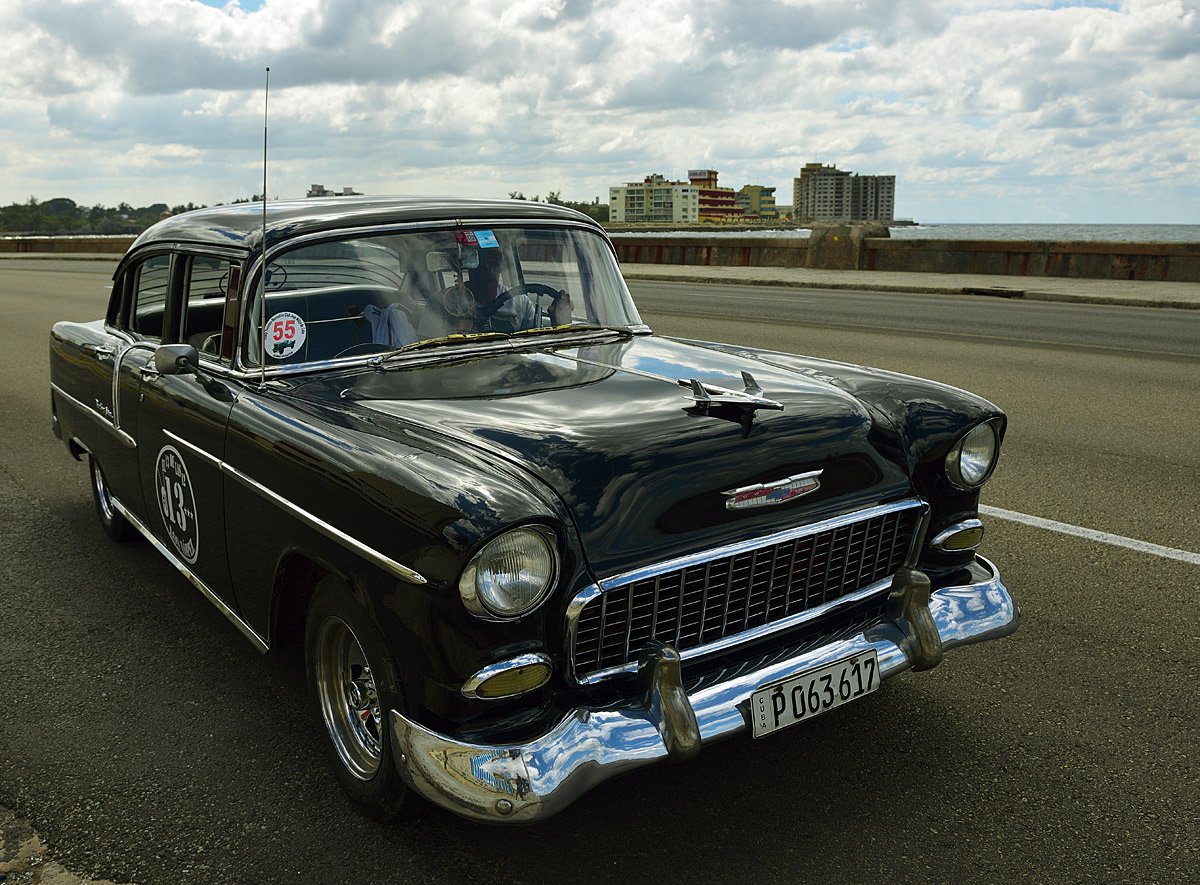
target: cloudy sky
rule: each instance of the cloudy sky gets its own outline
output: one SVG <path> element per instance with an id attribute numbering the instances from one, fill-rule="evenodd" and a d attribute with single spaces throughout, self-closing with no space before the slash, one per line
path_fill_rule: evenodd
<path id="1" fill-rule="evenodd" d="M 65 196 L 83 204 L 224 203 L 261 189 L 264 68 L 270 66 L 270 196 L 302 197 L 310 182 L 380 194 L 415 193 L 504 196 L 510 191 L 607 201 L 608 187 L 655 172 L 682 179 L 690 168 L 716 168 L 723 186 L 775 185 L 779 203 L 791 203 L 792 179 L 806 162 L 832 163 L 855 172 L 897 175 L 896 214 L 924 221 L 1200 223 L 1200 0 L 1093 2 L 1009 0 L 513 0 L 227 0 L 0 0 L 0 203 Z"/>

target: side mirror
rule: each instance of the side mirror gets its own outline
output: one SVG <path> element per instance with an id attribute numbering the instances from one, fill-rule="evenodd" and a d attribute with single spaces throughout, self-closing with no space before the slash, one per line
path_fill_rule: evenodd
<path id="1" fill-rule="evenodd" d="M 160 345 L 155 351 L 153 357 L 155 369 L 162 375 L 191 374 L 199 374 L 198 353 L 194 346 L 184 343 Z"/>

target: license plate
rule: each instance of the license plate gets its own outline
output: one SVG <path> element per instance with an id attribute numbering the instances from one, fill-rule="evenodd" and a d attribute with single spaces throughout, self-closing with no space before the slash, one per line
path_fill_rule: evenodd
<path id="1" fill-rule="evenodd" d="M 830 664 L 806 671 L 755 691 L 750 697 L 751 720 L 754 738 L 762 737 L 798 722 L 804 721 L 876 690 L 879 684 L 877 654 L 873 649 Z"/>

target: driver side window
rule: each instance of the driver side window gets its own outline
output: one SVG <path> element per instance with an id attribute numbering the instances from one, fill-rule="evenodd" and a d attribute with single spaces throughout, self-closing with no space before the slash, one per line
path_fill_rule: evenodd
<path id="1" fill-rule="evenodd" d="M 236 265 L 226 259 L 205 255 L 193 255 L 188 258 L 187 279 L 181 340 L 195 347 L 201 355 L 219 357 L 223 351 L 223 327 L 227 290 L 231 275 L 236 273 Z"/>

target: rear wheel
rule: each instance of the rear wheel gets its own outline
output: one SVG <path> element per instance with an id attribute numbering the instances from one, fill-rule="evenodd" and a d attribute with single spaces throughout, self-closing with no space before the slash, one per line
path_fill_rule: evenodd
<path id="1" fill-rule="evenodd" d="M 388 710 L 401 708 L 403 697 L 396 674 L 379 633 L 341 581 L 330 576 L 317 585 L 306 621 L 305 640 L 306 671 L 312 697 L 326 734 L 326 744 L 334 774 L 351 799 L 369 816 L 379 819 L 391 818 L 400 809 L 406 790 L 393 757 L 395 753 L 387 725 Z"/>
<path id="2" fill-rule="evenodd" d="M 138 537 L 138 533 L 125 517 L 117 509 L 101 467 L 95 457 L 89 456 L 92 489 L 96 510 L 102 527 L 111 540 L 122 542 L 131 541 Z"/>

